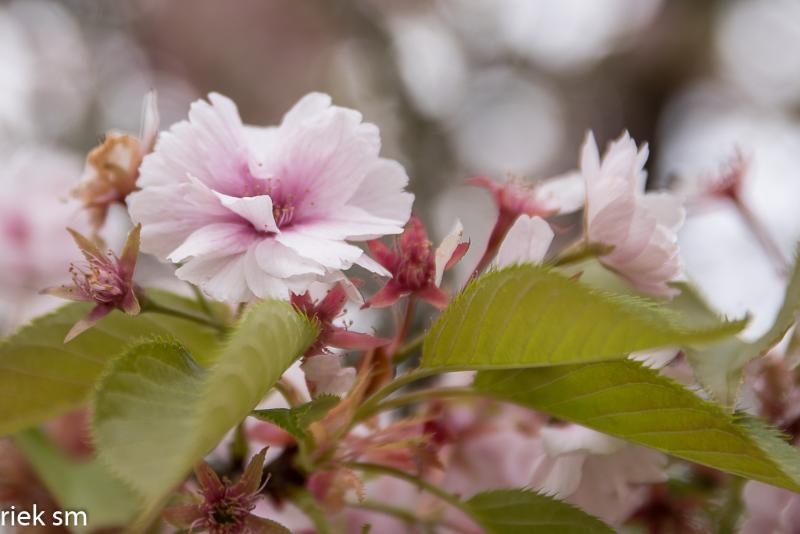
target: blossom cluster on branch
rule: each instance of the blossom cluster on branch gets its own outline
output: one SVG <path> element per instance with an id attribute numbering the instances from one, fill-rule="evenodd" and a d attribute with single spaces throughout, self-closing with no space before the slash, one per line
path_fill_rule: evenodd
<path id="1" fill-rule="evenodd" d="M 381 155 L 380 131 L 357 111 L 334 105 L 330 96 L 316 92 L 302 97 L 275 127 L 247 126 L 230 98 L 213 93 L 191 105 L 187 118 L 160 132 L 155 93 L 146 96 L 140 136 L 111 132 L 89 155 L 66 209 L 48 211 L 45 189 L 20 192 L 14 203 L 28 202 L 38 217 L 11 203 L 0 211 L 0 243 L 5 247 L 1 279 L 39 285 L 45 294 L 77 301 L 26 323 L 0 345 L 0 390 L 19 398 L 0 410 L 0 432 L 17 435 L 16 445 L 35 470 L 63 468 L 64 476 L 40 476 L 44 493 L 63 504 L 112 503 L 93 527 L 141 529 L 162 521 L 192 532 L 492 532 L 555 532 L 554 525 L 599 532 L 628 527 L 658 532 L 702 532 L 739 525 L 744 532 L 793 532 L 800 488 L 800 417 L 794 337 L 779 345 L 793 326 L 800 299 L 800 273 L 788 272 L 786 299 L 771 331 L 755 341 L 738 336 L 747 321 L 721 317 L 704 302 L 683 271 L 677 237 L 689 209 L 716 197 L 747 209 L 739 192 L 744 173 L 724 172 L 691 198 L 647 187 L 647 149 L 624 131 L 602 154 L 592 133 L 587 133 L 573 170 L 545 180 L 475 176 L 465 182 L 487 190 L 496 205 L 496 220 L 486 243 L 473 242 L 458 220 L 437 245 L 414 207 L 404 166 Z M 170 277 L 185 284 L 183 294 L 150 288 L 137 280 L 136 269 L 147 254 L 170 266 Z M 111 209 L 127 212 L 129 235 L 118 255 L 100 237 Z M 72 283 L 46 288 L 36 274 L 55 265 L 72 274 Z M 24 180 L 57 164 L 44 158 L 14 170 Z M 65 250 L 54 240 L 52 226 L 67 226 L 77 248 Z M 461 279 L 455 275 L 471 249 L 478 254 Z M 77 441 L 85 444 L 69 458 L 57 450 Z M 356 321 L 366 309 L 375 320 L 367 327 Z"/>

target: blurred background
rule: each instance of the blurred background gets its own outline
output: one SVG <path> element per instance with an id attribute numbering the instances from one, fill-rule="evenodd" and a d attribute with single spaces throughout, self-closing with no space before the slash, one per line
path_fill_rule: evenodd
<path id="1" fill-rule="evenodd" d="M 739 150 L 747 162 L 743 196 L 789 263 L 800 231 L 800 4 L 794 0 L 349 0 L 125 1 L 59 0 L 0 0 L 0 220 L 5 259 L 0 259 L 0 311 L 5 330 L 47 305 L 29 300 L 39 288 L 62 280 L 67 267 L 55 241 L 64 241 L 61 207 L 33 198 L 42 187 L 63 200 L 80 175 L 84 156 L 108 129 L 138 132 L 142 97 L 149 88 L 157 88 L 163 128 L 185 117 L 190 102 L 213 90 L 235 99 L 246 123 L 274 124 L 300 96 L 315 89 L 332 93 L 335 103 L 356 108 L 381 128 L 385 155 L 401 160 L 408 169 L 419 212 L 437 242 L 460 216 L 474 245 L 462 269 L 471 269 L 491 228 L 495 210 L 486 192 L 461 185 L 473 173 L 540 179 L 576 168 L 579 146 L 587 129 L 592 129 L 601 145 L 628 129 L 636 140 L 650 142 L 649 187 L 690 192 L 697 182 L 721 172 Z M 735 209 L 721 201 L 692 210 L 680 239 L 687 271 L 720 310 L 731 315 L 753 312 L 750 336 L 765 330 L 780 302 L 785 280 Z M 8 253 L 31 229 L 20 222 L 25 217 L 36 232 L 21 254 Z"/>

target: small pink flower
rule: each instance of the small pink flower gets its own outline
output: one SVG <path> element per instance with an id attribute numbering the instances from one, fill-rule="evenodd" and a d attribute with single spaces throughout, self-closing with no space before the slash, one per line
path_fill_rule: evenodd
<path id="1" fill-rule="evenodd" d="M 320 333 L 316 341 L 306 352 L 306 358 L 325 353 L 327 347 L 331 347 L 352 350 L 366 350 L 384 345 L 390 340 L 375 337 L 365 333 L 353 332 L 342 326 L 335 325 L 334 321 L 344 313 L 344 307 L 348 300 L 347 289 L 344 283 L 339 282 L 330 289 L 321 301 L 314 301 L 308 291 L 300 295 L 291 294 L 291 303 L 298 310 L 317 323 Z"/>
<path id="2" fill-rule="evenodd" d="M 739 531 L 742 534 L 795 534 L 800 523 L 800 495 L 791 491 L 755 481 L 750 481 L 745 484 L 742 495 L 744 503 L 746 518 Z"/>
<path id="3" fill-rule="evenodd" d="M 434 250 L 424 225 L 416 216 L 412 216 L 402 234 L 397 240 L 393 249 L 380 240 L 373 240 L 368 242 L 370 250 L 377 261 L 391 273 L 392 277 L 383 288 L 366 302 L 365 306 L 382 307 L 390 306 L 404 296 L 414 295 L 440 309 L 446 307 L 450 297 L 439 287 L 444 273 L 462 258 L 469 246 L 469 242 L 462 242 L 463 228 L 458 221 L 450 234 L 445 238 L 439 248 Z"/>
<path id="4" fill-rule="evenodd" d="M 96 232 L 104 223 L 110 206 L 115 203 L 124 203 L 127 196 L 135 190 L 140 166 L 145 155 L 153 150 L 158 131 L 159 121 L 155 92 L 152 91 L 145 96 L 142 113 L 142 125 L 139 137 L 119 132 L 109 132 L 101 144 L 92 150 L 87 156 L 85 169 L 80 184 L 73 190 L 73 195 L 80 200 L 89 213 L 91 222 Z"/>
<path id="5" fill-rule="evenodd" d="M 582 207 L 584 199 L 584 190 L 582 178 L 576 173 L 572 172 L 545 180 L 530 182 L 514 176 L 501 183 L 485 176 L 479 176 L 468 179 L 467 184 L 482 187 L 490 191 L 500 212 L 505 213 L 514 218 L 521 215 L 546 217 L 554 215 L 575 212 Z"/>
<path id="6" fill-rule="evenodd" d="M 119 258 L 110 250 L 106 255 L 91 241 L 74 230 L 68 229 L 83 255 L 86 261 L 69 266 L 73 281 L 72 286 L 62 286 L 45 289 L 42 293 L 77 301 L 95 302 L 95 306 L 86 317 L 74 325 L 63 342 L 69 342 L 78 335 L 91 327 L 115 308 L 131 315 L 137 315 L 140 311 L 140 305 L 137 298 L 133 276 L 138 256 L 139 246 L 140 226 L 138 225 L 129 232 L 122 254 Z"/>
<path id="7" fill-rule="evenodd" d="M 88 221 L 78 202 L 69 200 L 69 191 L 81 169 L 79 159 L 70 154 L 44 149 L 26 149 L 15 151 L 0 164 L 0 251 L 0 295 L 0 333 L 6 332 L 30 318 L 48 311 L 58 301 L 38 295 L 41 288 L 59 283 L 63 278 L 64 266 L 81 258 L 80 254 L 63 229 L 68 226 L 83 232 L 89 231 Z"/>
<path id="8" fill-rule="evenodd" d="M 342 278 L 341 272 L 356 264 L 383 275 L 389 274 L 349 241 L 360 241 L 400 232 L 409 215 L 414 196 L 404 191 L 409 178 L 399 163 L 379 157 L 380 137 L 376 126 L 363 122 L 359 112 L 331 105 L 331 97 L 315 92 L 304 97 L 286 114 L 278 127 L 262 128 L 243 125 L 234 102 L 213 92 L 208 100 L 192 103 L 188 121 L 179 122 L 160 136 L 154 152 L 144 158 L 138 183 L 141 190 L 127 197 L 131 217 L 142 224 L 143 250 L 182 265 L 176 272 L 179 278 L 199 285 L 210 297 L 235 303 L 266 297 L 288 298 L 290 292 L 301 293 L 313 282 L 331 282 Z"/>
<path id="9" fill-rule="evenodd" d="M 349 468 L 337 466 L 336 468 L 324 471 L 317 471 L 310 476 L 306 484 L 308 490 L 327 512 L 332 513 L 340 511 L 345 505 L 349 494 L 354 493 L 359 501 L 363 501 L 365 497 L 364 490 L 364 483 L 357 473 Z"/>
<path id="10" fill-rule="evenodd" d="M 741 150 L 737 149 L 731 159 L 725 163 L 720 172 L 706 181 L 702 194 L 712 197 L 721 198 L 727 198 L 737 203 L 742 202 L 742 191 L 745 177 L 750 167 L 750 161 L 746 158 Z"/>
<path id="11" fill-rule="evenodd" d="M 685 213 L 679 199 L 668 192 L 644 193 L 645 175 L 644 166 L 648 153 L 646 144 L 639 150 L 627 132 L 611 144 L 601 161 L 593 135 L 589 132 L 582 148 L 581 171 L 586 181 L 586 206 L 584 217 L 588 243 L 595 245 L 614 247 L 599 258 L 602 263 L 628 280 L 638 290 L 655 296 L 672 297 L 679 291 L 667 285 L 681 274 L 681 266 L 678 254 L 677 232 L 683 224 Z"/>
<path id="12" fill-rule="evenodd" d="M 193 496 L 194 504 L 172 506 L 164 510 L 164 518 L 171 524 L 179 528 L 200 532 L 206 531 L 213 534 L 255 533 L 269 531 L 265 528 L 270 522 L 251 513 L 255 508 L 266 481 L 262 484 L 264 462 L 267 449 L 265 448 L 252 458 L 241 477 L 235 484 L 226 479 L 221 480 L 208 464 L 202 462 L 194 469 L 199 489 L 197 496 Z"/>
<path id="13" fill-rule="evenodd" d="M 562 427 L 549 426 L 541 428 L 540 432 L 543 454 L 534 468 L 530 486 L 556 495 L 613 524 L 619 524 L 629 517 L 647 498 L 645 485 L 662 482 L 667 478 L 664 472 L 667 459 L 662 453 L 623 441 L 578 425 L 570 424 Z"/>
<path id="14" fill-rule="evenodd" d="M 511 228 L 520 216 L 535 217 L 548 217 L 553 215 L 575 212 L 583 206 L 585 191 L 583 180 L 579 173 L 571 172 L 551 179 L 534 182 L 528 182 L 513 176 L 503 183 L 497 182 L 488 177 L 480 176 L 469 179 L 466 183 L 485 188 L 491 192 L 498 209 L 497 219 L 490 235 L 484 255 L 480 259 L 473 275 L 477 274 L 487 266 L 495 254 Z"/>
<path id="15" fill-rule="evenodd" d="M 335 354 L 318 354 L 304 360 L 301 367 L 305 375 L 309 390 L 313 396 L 324 395 L 341 395 L 349 391 L 355 382 L 356 370 L 352 367 L 342 367 L 340 357 Z"/>
<path id="16" fill-rule="evenodd" d="M 503 267 L 514 264 L 525 263 L 532 263 L 537 264 L 542 263 L 552 242 L 555 235 L 549 224 L 540 217 L 531 217 L 527 215 L 521 215 L 511 228 L 499 248 L 496 260 L 497 267 Z"/>

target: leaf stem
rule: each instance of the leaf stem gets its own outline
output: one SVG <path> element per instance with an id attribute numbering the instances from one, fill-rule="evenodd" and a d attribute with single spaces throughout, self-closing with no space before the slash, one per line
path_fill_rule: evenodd
<path id="1" fill-rule="evenodd" d="M 204 317 L 173 308 L 168 307 L 158 303 L 150 299 L 145 299 L 142 308 L 142 312 L 158 313 L 175 317 L 212 327 L 221 333 L 227 332 L 228 327 L 222 323 L 214 319 Z"/>
<path id="2" fill-rule="evenodd" d="M 405 481 L 437 497 L 445 502 L 471 516 L 471 514 L 465 504 L 454 494 L 450 493 L 423 479 L 396 468 L 380 464 L 365 462 L 354 462 L 343 463 L 347 467 L 367 473 L 391 476 Z"/>
<path id="3" fill-rule="evenodd" d="M 415 391 L 394 397 L 388 400 L 371 405 L 368 410 L 360 411 L 358 413 L 364 420 L 378 413 L 433 398 L 448 398 L 485 396 L 481 393 L 471 388 L 429 388 Z"/>
<path id="4" fill-rule="evenodd" d="M 734 476 L 728 485 L 726 499 L 720 511 L 717 530 L 718 534 L 733 534 L 736 530 L 737 523 L 741 515 L 742 505 L 742 491 L 746 480 L 740 477 Z"/>
<path id="5" fill-rule="evenodd" d="M 421 517 L 418 512 L 390 505 L 382 502 L 371 500 L 366 500 L 362 502 L 348 502 L 347 506 L 353 508 L 380 513 L 394 517 L 410 525 L 419 524 L 428 527 L 445 527 L 458 532 L 469 532 L 461 526 L 444 518 L 438 519 Z"/>
<path id="6" fill-rule="evenodd" d="M 558 267 L 562 267 L 578 263 L 593 257 L 609 253 L 614 248 L 605 245 L 590 243 L 584 238 L 582 238 L 565 249 L 554 259 L 554 265 Z"/>
<path id="7" fill-rule="evenodd" d="M 363 419 L 363 414 L 370 413 L 379 402 L 393 393 L 411 383 L 442 373 L 447 371 L 440 369 L 432 369 L 426 368 L 424 369 L 417 369 L 409 372 L 395 379 L 376 392 L 363 403 L 354 413 L 352 421 L 353 424 Z"/>
<path id="8" fill-rule="evenodd" d="M 312 495 L 306 489 L 297 489 L 292 493 L 291 500 L 298 508 L 304 512 L 314 525 L 315 531 L 319 534 L 333 534 L 333 530 L 324 512 L 317 503 Z"/>

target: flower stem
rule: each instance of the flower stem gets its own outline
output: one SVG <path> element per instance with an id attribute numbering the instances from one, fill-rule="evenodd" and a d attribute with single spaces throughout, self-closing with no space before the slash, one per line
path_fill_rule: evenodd
<path id="1" fill-rule="evenodd" d="M 183 319 L 214 328 L 221 333 L 227 332 L 228 328 L 226 325 L 214 319 L 208 318 L 159 304 L 150 299 L 145 299 L 142 305 L 142 312 L 158 313 Z"/>
<path id="2" fill-rule="evenodd" d="M 389 348 L 389 353 L 394 355 L 404 340 L 406 336 L 413 318 L 414 307 L 416 302 L 414 295 L 410 295 L 407 300 L 404 314 L 399 327 L 393 341 Z"/>
<path id="3" fill-rule="evenodd" d="M 396 468 L 385 465 L 365 462 L 347 462 L 343 464 L 347 467 L 366 473 L 389 476 L 403 480 L 437 497 L 445 502 L 471 516 L 471 513 L 464 503 L 454 494 L 450 493 L 427 481 L 421 478 Z"/>
<path id="4" fill-rule="evenodd" d="M 381 513 L 385 515 L 392 516 L 404 522 L 408 525 L 412 525 L 420 523 L 427 524 L 431 522 L 418 517 L 414 512 L 398 507 L 392 506 L 381 502 L 369 500 L 361 502 L 348 502 L 346 506 L 353 508 Z"/>
<path id="5" fill-rule="evenodd" d="M 247 438 L 244 426 L 244 420 L 236 426 L 234 433 L 234 438 L 230 445 L 229 449 L 231 460 L 231 464 L 236 472 L 243 472 L 248 451 Z"/>
<path id="6" fill-rule="evenodd" d="M 734 197 L 734 203 L 737 209 L 749 228 L 760 244 L 762 248 L 773 265 L 776 272 L 781 278 L 785 278 L 790 271 L 790 267 L 780 249 L 770 233 L 751 209 L 740 199 Z"/>
<path id="7" fill-rule="evenodd" d="M 430 528 L 441 527 L 445 527 L 458 532 L 467 532 L 462 526 L 455 523 L 444 518 L 438 519 L 421 517 L 417 511 L 413 511 L 387 504 L 382 502 L 370 500 L 366 500 L 362 502 L 351 502 L 347 503 L 348 507 L 375 512 L 394 517 L 404 522 L 408 525 L 413 525 L 418 524 Z"/>
<path id="8" fill-rule="evenodd" d="M 517 214 L 513 214 L 502 209 L 500 209 L 497 220 L 490 235 L 485 251 L 468 279 L 467 284 L 472 280 L 477 277 L 485 270 L 496 254 L 502 242 L 518 216 Z"/>
<path id="9" fill-rule="evenodd" d="M 742 506 L 742 491 L 746 480 L 740 477 L 733 477 L 728 485 L 726 499 L 720 510 L 719 518 L 717 518 L 718 522 L 717 532 L 721 534 L 733 534 L 736 530 L 736 526 L 741 516 Z"/>
<path id="10" fill-rule="evenodd" d="M 214 319 L 215 317 L 213 312 L 207 299 L 200 289 L 196 285 L 189 283 L 190 288 L 195 296 L 196 301 L 203 311 L 209 318 Z"/>
<path id="11" fill-rule="evenodd" d="M 369 414 L 379 402 L 396 391 L 415 381 L 430 377 L 446 371 L 439 369 L 416 369 L 405 374 L 388 383 L 384 387 L 377 391 L 362 404 L 355 412 L 353 416 L 352 423 L 354 424 L 364 418 L 363 414 Z"/>
<path id="12" fill-rule="evenodd" d="M 333 534 L 332 528 L 328 521 L 324 511 L 320 508 L 315 499 L 306 489 L 298 489 L 292 492 L 291 500 L 298 508 L 304 512 L 314 525 L 317 534 Z"/>
<path id="13" fill-rule="evenodd" d="M 298 406 L 306 402 L 298 389 L 286 379 L 282 378 L 273 386 L 284 398 L 291 407 Z"/>
<path id="14" fill-rule="evenodd" d="M 558 267 L 562 267 L 579 263 L 587 259 L 609 253 L 614 248 L 612 247 L 593 243 L 589 243 L 583 238 L 566 248 L 554 259 L 554 265 Z"/>
<path id="15" fill-rule="evenodd" d="M 371 404 L 367 410 L 360 411 L 359 415 L 365 419 L 370 417 L 378 413 L 433 398 L 468 397 L 482 396 L 482 394 L 473 389 L 467 388 L 430 388 L 420 390 L 397 396 L 383 402 Z"/>
<path id="16" fill-rule="evenodd" d="M 426 336 L 427 332 L 422 332 L 397 349 L 393 356 L 393 363 L 398 364 L 404 361 L 414 354 L 422 345 Z"/>

